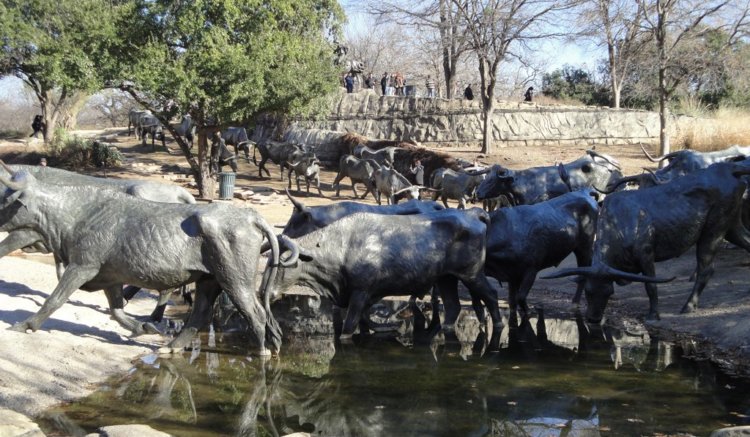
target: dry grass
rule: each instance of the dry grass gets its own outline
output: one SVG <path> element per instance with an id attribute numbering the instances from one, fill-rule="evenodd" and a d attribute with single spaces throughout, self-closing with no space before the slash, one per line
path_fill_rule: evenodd
<path id="1" fill-rule="evenodd" d="M 671 140 L 675 150 L 682 149 L 691 149 L 699 151 L 712 151 L 724 149 L 732 145 L 750 145 L 750 110 L 734 108 L 722 108 L 713 113 L 697 119 L 683 126 L 680 133 Z"/>

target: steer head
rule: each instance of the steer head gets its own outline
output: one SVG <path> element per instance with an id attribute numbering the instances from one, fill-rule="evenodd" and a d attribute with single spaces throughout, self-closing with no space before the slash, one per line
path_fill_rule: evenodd
<path id="1" fill-rule="evenodd" d="M 500 195 L 512 194 L 513 186 L 515 179 L 511 171 L 498 165 L 495 165 L 489 169 L 489 174 L 479 185 L 476 191 L 476 195 L 479 200 L 482 200 L 496 197 Z"/>

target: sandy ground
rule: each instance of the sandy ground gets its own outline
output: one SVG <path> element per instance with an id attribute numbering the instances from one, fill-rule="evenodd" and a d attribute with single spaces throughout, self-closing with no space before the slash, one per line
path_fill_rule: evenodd
<path id="1" fill-rule="evenodd" d="M 0 348 L 0 406 L 33 415 L 54 404 L 86 395 L 108 376 L 127 370 L 136 359 L 169 340 L 157 336 L 146 336 L 133 339 L 109 317 L 104 294 L 79 291 L 35 333 L 21 334 L 3 329 L 36 311 L 57 283 L 53 267 L 24 255 L 0 258 Z M 660 286 L 662 321 L 649 325 L 654 329 L 662 330 L 664 335 L 690 339 L 696 344 L 696 352 L 711 358 L 735 372 L 750 374 L 750 342 L 747 335 L 750 330 L 750 277 L 747 273 L 750 255 L 740 250 L 724 247 L 716 263 L 717 272 L 703 295 L 701 310 L 691 315 L 678 314 L 693 284 L 687 281 L 695 266 L 694 254 L 689 253 L 677 259 L 657 265 L 657 274 L 664 276 L 678 276 L 672 283 Z M 175 143 L 167 143 L 170 152 L 152 152 L 115 130 L 107 132 L 108 140 L 118 145 L 128 158 L 122 168 L 106 172 L 111 177 L 141 178 L 188 186 L 189 180 L 173 172 L 177 166 L 187 168 L 186 160 L 177 152 Z M 257 168 L 252 164 L 241 162 L 235 191 L 252 190 L 257 194 L 248 201 L 233 199 L 235 205 L 255 208 L 271 225 L 283 226 L 293 209 L 283 192 L 287 182 L 279 182 L 278 166 L 271 166 L 272 179 L 257 179 Z M 508 149 L 500 148 L 492 155 L 478 158 L 485 163 L 498 163 L 517 169 L 575 159 L 583 154 L 585 147 L 530 147 Z M 547 280 L 539 279 L 529 297 L 531 306 L 569 308 L 575 286 L 567 279 Z M 648 306 L 643 285 L 635 284 L 618 288 L 608 310 L 610 317 L 625 315 L 643 318 Z M 642 167 L 653 166 L 644 156 L 637 145 L 622 146 L 598 146 L 598 151 L 612 155 L 620 161 L 626 174 L 640 173 Z M 44 151 L 35 144 L 22 141 L 0 143 L 0 157 L 11 163 L 34 163 Z M 321 178 L 324 197 L 295 193 L 308 206 L 334 202 L 331 185 L 336 171 L 325 170 Z M 153 298 L 143 298 L 130 303 L 126 309 L 130 314 L 147 315 L 153 309 Z M 477 158 L 478 153 L 466 148 L 447 148 L 442 150 L 469 159 Z M 341 200 L 351 200 L 351 191 L 345 185 Z M 89 172 L 101 176 L 102 170 Z M 563 265 L 572 264 L 569 258 Z"/>
<path id="2" fill-rule="evenodd" d="M 7 330 L 13 323 L 24 320 L 38 310 L 57 282 L 54 266 L 48 264 L 15 256 L 0 258 L 0 351 L 0 406 L 33 416 L 50 406 L 86 395 L 110 375 L 124 372 L 130 368 L 132 359 L 149 352 L 164 341 L 160 336 L 151 335 L 130 339 L 126 331 L 109 317 L 107 301 L 103 292 L 76 291 L 68 302 L 34 333 L 20 333 Z M 149 315 L 155 304 L 155 299 L 139 294 L 126 308 L 131 315 Z"/>

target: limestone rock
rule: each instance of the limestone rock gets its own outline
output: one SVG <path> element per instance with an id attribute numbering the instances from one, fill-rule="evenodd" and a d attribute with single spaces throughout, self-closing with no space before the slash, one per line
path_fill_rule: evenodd
<path id="1" fill-rule="evenodd" d="M 710 435 L 710 437 L 746 437 L 750 436 L 750 426 L 738 426 L 736 427 L 723 428 L 718 430 L 713 431 Z"/>
<path id="2" fill-rule="evenodd" d="M 121 425 L 107 426 L 99 428 L 96 433 L 89 434 L 85 437 L 171 437 L 171 435 L 154 429 L 147 425 L 135 424 L 133 425 Z"/>
<path id="3" fill-rule="evenodd" d="M 36 423 L 34 423 L 31 419 L 24 415 L 8 409 L 0 409 L 0 437 L 44 437 L 45 435 Z"/>

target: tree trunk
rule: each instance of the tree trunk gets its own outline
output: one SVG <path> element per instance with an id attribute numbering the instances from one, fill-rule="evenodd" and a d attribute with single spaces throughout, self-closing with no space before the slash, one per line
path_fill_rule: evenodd
<path id="1" fill-rule="evenodd" d="M 659 75 L 659 109 L 660 131 L 660 157 L 670 153 L 670 143 L 668 133 L 668 109 L 667 102 L 666 79 L 666 73 L 665 68 L 660 68 Z M 664 160 L 660 165 L 666 165 Z"/>
<path id="2" fill-rule="evenodd" d="M 483 137 L 481 153 L 486 154 L 491 154 L 493 149 L 493 127 L 494 125 L 493 120 L 494 106 L 491 101 L 483 107 L 483 113 Z"/>
<path id="3" fill-rule="evenodd" d="M 199 191 L 199 197 L 205 199 L 212 200 L 216 197 L 217 191 L 216 181 L 212 178 L 211 171 L 211 166 L 210 147 L 208 141 L 208 135 L 211 130 L 204 127 L 198 130 L 198 164 L 199 170 L 196 176 L 196 180 Z"/>
<path id="4" fill-rule="evenodd" d="M 60 102 L 60 108 L 62 108 L 60 112 L 61 122 L 61 126 L 66 130 L 75 130 L 77 126 L 77 116 L 88 100 L 89 96 L 86 92 L 79 91 L 69 98 L 67 102 Z"/>

